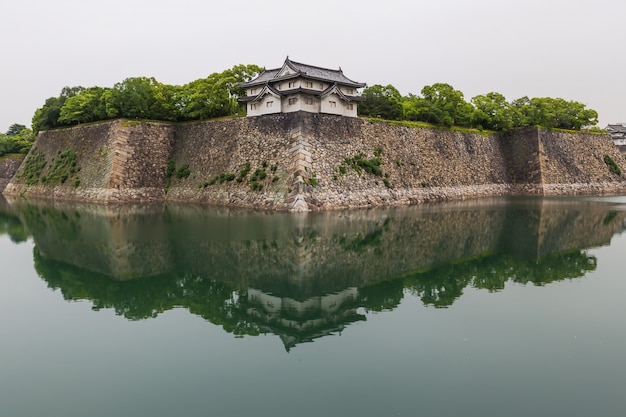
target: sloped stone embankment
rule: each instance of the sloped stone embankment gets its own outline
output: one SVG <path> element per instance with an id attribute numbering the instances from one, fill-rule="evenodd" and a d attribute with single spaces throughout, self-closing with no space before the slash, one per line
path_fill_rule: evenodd
<path id="1" fill-rule="evenodd" d="M 533 194 L 537 195 L 622 193 L 626 191 L 626 176 L 611 173 L 603 159 L 607 155 L 625 169 L 626 161 L 608 136 L 549 131 L 527 128 L 504 134 L 486 135 L 409 127 L 354 118 L 306 113 L 286 114 L 177 124 L 120 120 L 40 133 L 33 149 L 5 190 L 6 194 L 103 203 L 173 201 L 235 207 L 298 211 L 400 205 L 494 195 Z"/>

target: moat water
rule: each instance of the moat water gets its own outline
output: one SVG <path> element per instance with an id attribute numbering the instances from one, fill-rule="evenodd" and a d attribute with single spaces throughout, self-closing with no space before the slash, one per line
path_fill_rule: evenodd
<path id="1" fill-rule="evenodd" d="M 624 416 L 626 402 L 626 197 L 600 198 L 491 199 L 421 207 L 300 214 L 255 212 L 185 206 L 104 206 L 14 201 L 0 199 L 0 416 L 287 416 Z"/>

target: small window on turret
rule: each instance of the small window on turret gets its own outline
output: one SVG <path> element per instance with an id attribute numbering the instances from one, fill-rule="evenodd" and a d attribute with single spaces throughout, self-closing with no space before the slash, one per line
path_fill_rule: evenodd
<path id="1" fill-rule="evenodd" d="M 305 87 L 308 88 L 313 88 L 313 83 L 311 82 L 305 82 Z"/>

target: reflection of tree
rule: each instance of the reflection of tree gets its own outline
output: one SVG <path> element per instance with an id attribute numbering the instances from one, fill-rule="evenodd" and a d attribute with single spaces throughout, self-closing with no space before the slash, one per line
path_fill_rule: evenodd
<path id="1" fill-rule="evenodd" d="M 401 279 L 396 279 L 394 280 L 384 281 L 380 283 L 362 288 L 359 291 L 361 306 L 369 310 L 378 312 L 383 311 L 390 311 L 396 308 L 400 303 L 403 297 L 403 293 L 404 287 Z"/>
<path id="2" fill-rule="evenodd" d="M 278 334 L 287 347 L 340 331 L 352 322 L 364 319 L 358 308 L 379 312 L 396 309 L 407 291 L 420 298 L 425 305 L 440 308 L 451 306 L 468 287 L 493 291 L 502 291 L 509 282 L 540 285 L 583 276 L 596 267 L 596 260 L 581 248 L 606 244 L 620 228 L 626 213 L 607 210 L 601 206 L 543 204 L 539 200 L 503 207 L 382 211 L 361 211 L 339 216 L 329 214 L 300 217 L 212 211 L 172 206 L 108 210 L 104 208 L 31 204 L 0 211 L 0 229 L 25 232 L 14 211 L 34 235 L 36 269 L 51 288 L 59 289 L 67 300 L 91 300 L 94 309 L 109 308 L 130 320 L 148 319 L 173 308 L 184 308 L 236 335 L 256 335 L 263 332 Z M 267 302 L 282 306 L 273 310 Z"/>
<path id="3" fill-rule="evenodd" d="M 4 234 L 8 235 L 12 242 L 16 243 L 20 243 L 26 241 L 29 235 L 28 231 L 26 229 L 18 217 L 10 215 L 6 213 L 0 212 L 0 235 Z"/>
<path id="4" fill-rule="evenodd" d="M 462 295 L 463 291 L 469 281 L 467 276 L 461 275 L 456 270 L 456 266 L 445 266 L 434 270 L 419 277 L 414 284 L 410 287 L 410 291 L 415 295 L 420 297 L 425 305 L 431 305 L 438 308 L 450 306 L 457 299 Z"/>
<path id="5" fill-rule="evenodd" d="M 381 246 L 383 245 L 383 233 L 388 231 L 391 219 L 387 218 L 381 227 L 379 227 L 363 236 L 359 233 L 355 238 L 349 239 L 342 237 L 339 242 L 339 243 L 344 250 L 362 253 L 366 252 L 369 248 L 373 248 L 375 254 L 380 255 L 382 254 Z"/>
<path id="6" fill-rule="evenodd" d="M 286 348 L 341 330 L 347 324 L 362 319 L 355 311 L 360 307 L 370 311 L 389 311 L 395 309 L 403 298 L 405 289 L 420 298 L 425 305 L 440 308 L 451 306 L 463 293 L 464 288 L 471 287 L 497 291 L 503 289 L 507 282 L 530 283 L 541 285 L 562 280 L 581 277 L 596 268 L 596 258 L 581 251 L 551 255 L 535 263 L 508 256 L 487 255 L 483 257 L 439 266 L 430 270 L 412 273 L 403 277 L 393 278 L 358 289 L 358 297 L 342 306 L 339 311 L 315 310 L 296 314 L 288 309 L 270 314 L 261 312 L 245 290 L 229 284 L 189 274 L 184 275 L 168 274 L 147 278 L 125 281 L 114 281 L 103 275 L 45 258 L 34 248 L 35 269 L 51 288 L 60 290 L 66 300 L 91 300 L 94 309 L 111 308 L 129 320 L 138 320 L 156 317 L 162 312 L 176 308 L 184 308 L 235 335 L 257 335 L 264 332 L 276 333 L 284 340 Z M 292 294 L 292 301 L 298 298 L 298 294 Z"/>
<path id="7" fill-rule="evenodd" d="M 49 206 L 43 206 L 40 208 L 34 205 L 26 205 L 20 212 L 29 228 L 35 236 L 44 234 L 48 232 L 54 233 L 55 237 L 60 241 L 67 243 L 71 243 L 76 242 L 80 233 L 78 222 L 81 214 L 77 211 L 65 211 Z M 48 228 L 54 228 L 50 232 Z"/>
<path id="8" fill-rule="evenodd" d="M 245 298 L 245 292 L 239 291 L 227 284 L 188 275 L 181 277 L 169 274 L 155 277 L 125 281 L 114 281 L 103 275 L 45 258 L 34 248 L 35 269 L 51 289 L 59 289 L 66 300 L 90 300 L 93 304 L 93 309 L 113 308 L 117 314 L 131 320 L 139 320 L 156 317 L 161 313 L 179 307 L 186 308 L 191 312 L 217 325 L 221 325 L 226 331 L 238 335 L 259 335 L 258 328 L 246 320 L 245 313 L 239 306 L 240 300 Z"/>
<path id="9" fill-rule="evenodd" d="M 574 251 L 566 253 L 550 255 L 536 262 L 520 259 L 507 255 L 499 256 L 491 255 L 461 263 L 454 263 L 443 265 L 425 272 L 419 272 L 411 275 L 405 279 L 404 286 L 412 293 L 421 298 L 425 305 L 431 305 L 438 308 L 450 306 L 457 299 L 461 296 L 465 287 L 469 286 L 480 289 L 486 289 L 492 292 L 502 290 L 508 281 L 525 284 L 530 283 L 540 286 L 563 280 L 583 277 L 587 272 L 595 270 L 597 261 L 595 257 L 589 255 L 583 251 Z"/>
<path id="10" fill-rule="evenodd" d="M 516 268 L 516 274 L 512 280 L 518 283 L 532 283 L 536 285 L 542 285 L 563 280 L 583 277 L 587 272 L 596 270 L 597 260 L 595 256 L 589 256 L 585 251 L 574 251 L 568 253 L 556 254 L 546 257 L 538 264 L 528 263 L 520 265 Z"/>

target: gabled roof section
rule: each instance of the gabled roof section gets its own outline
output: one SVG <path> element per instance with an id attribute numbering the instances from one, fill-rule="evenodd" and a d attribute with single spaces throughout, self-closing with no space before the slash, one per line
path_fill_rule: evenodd
<path id="1" fill-rule="evenodd" d="M 308 77 L 321 80 L 326 80 L 345 85 L 350 85 L 358 88 L 365 87 L 366 83 L 360 83 L 352 80 L 346 77 L 341 69 L 336 70 L 313 66 L 292 61 L 287 57 L 285 64 L 297 70 L 301 74 Z"/>
<path id="2" fill-rule="evenodd" d="M 344 94 L 340 89 L 336 83 L 325 90 L 321 92 L 320 97 L 325 97 L 331 94 L 336 94 L 342 99 L 348 102 L 365 101 L 365 97 L 357 96 L 349 96 Z"/>
<path id="3" fill-rule="evenodd" d="M 276 78 L 286 77 L 299 74 L 299 69 L 292 64 L 288 57 L 287 57 L 283 65 L 279 70 L 276 76 Z"/>
<path id="4" fill-rule="evenodd" d="M 262 84 L 275 78 L 280 69 L 266 70 L 264 69 L 256 78 L 247 82 L 239 83 L 239 86 L 244 87 L 257 85 Z"/>
<path id="5" fill-rule="evenodd" d="M 608 124 L 606 130 L 610 132 L 626 132 L 626 123 L 621 123 L 617 124 Z"/>
<path id="6" fill-rule="evenodd" d="M 281 94 L 275 88 L 268 84 L 266 84 L 257 95 L 241 97 L 237 100 L 240 102 L 253 102 L 261 100 L 265 95 L 270 94 L 277 98 L 279 98 Z"/>
<path id="7" fill-rule="evenodd" d="M 239 86 L 244 88 L 264 84 L 273 81 L 278 81 L 290 78 L 294 78 L 300 76 L 306 78 L 340 84 L 357 88 L 362 88 L 367 84 L 354 81 L 346 77 L 341 69 L 335 70 L 299 63 L 291 60 L 287 57 L 282 67 L 277 69 L 265 70 L 254 79 L 244 83 L 240 83 Z"/>

